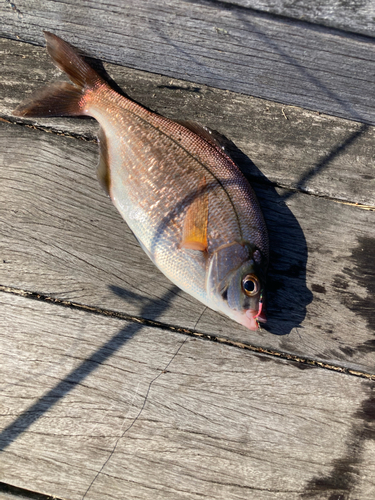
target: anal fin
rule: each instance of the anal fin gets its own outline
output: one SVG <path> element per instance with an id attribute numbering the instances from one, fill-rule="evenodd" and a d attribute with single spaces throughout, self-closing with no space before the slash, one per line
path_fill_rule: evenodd
<path id="1" fill-rule="evenodd" d="M 208 217 L 208 195 L 205 176 L 198 187 L 198 188 L 194 198 L 187 210 L 184 222 L 182 238 L 180 247 L 182 248 L 195 250 L 205 252 L 208 247 L 207 233 Z"/>

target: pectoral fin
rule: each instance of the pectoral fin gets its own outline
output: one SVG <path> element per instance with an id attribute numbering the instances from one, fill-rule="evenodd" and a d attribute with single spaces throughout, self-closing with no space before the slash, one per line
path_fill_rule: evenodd
<path id="1" fill-rule="evenodd" d="M 104 130 L 100 127 L 98 134 L 99 150 L 99 163 L 97 169 L 97 175 L 99 182 L 106 193 L 110 196 L 110 175 L 109 158 L 109 154 L 107 140 Z"/>
<path id="2" fill-rule="evenodd" d="M 184 222 L 181 248 L 196 250 L 201 251 L 206 251 L 208 247 L 207 235 L 208 215 L 208 196 L 205 176 L 203 179 L 197 190 L 196 194 L 187 211 Z"/>

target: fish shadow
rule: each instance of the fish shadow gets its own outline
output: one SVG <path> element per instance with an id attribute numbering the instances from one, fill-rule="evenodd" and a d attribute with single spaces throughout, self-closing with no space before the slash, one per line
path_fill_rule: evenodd
<path id="1" fill-rule="evenodd" d="M 126 93 L 108 73 L 103 63 L 100 59 L 89 57 L 83 53 L 80 53 L 81 57 L 83 57 L 86 62 L 101 76 L 106 83 L 108 83 L 111 88 L 119 94 L 126 98 L 131 99 Z"/>
<path id="2" fill-rule="evenodd" d="M 284 200 L 291 198 L 291 192 L 287 190 L 276 190 L 269 179 L 260 171 L 251 159 L 247 156 L 230 140 L 214 131 L 218 140 L 223 143 L 226 151 L 233 159 L 252 186 L 258 198 L 268 229 L 270 248 L 270 261 L 266 286 L 267 300 L 267 323 L 261 327 L 275 335 L 286 335 L 299 326 L 305 318 L 307 305 L 311 303 L 313 295 L 306 285 L 306 269 L 308 253 L 307 244 L 300 224 Z"/>

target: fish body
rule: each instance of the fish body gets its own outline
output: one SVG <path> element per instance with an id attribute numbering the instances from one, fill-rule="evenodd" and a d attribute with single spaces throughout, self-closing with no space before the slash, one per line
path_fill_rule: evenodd
<path id="1" fill-rule="evenodd" d="M 32 101 L 20 105 L 13 113 L 18 116 L 61 116 L 88 115 L 94 117 L 100 124 L 99 138 L 100 152 L 98 175 L 100 182 L 152 261 L 171 281 L 209 307 L 223 313 L 252 330 L 257 330 L 260 321 L 265 321 L 263 306 L 268 255 L 268 240 L 266 226 L 254 192 L 236 165 L 212 139 L 207 131 L 199 127 L 181 124 L 156 114 L 115 92 L 76 52 L 70 45 L 51 33 L 45 33 L 48 51 L 56 65 L 68 74 L 74 84 L 58 83 L 41 90 Z"/>

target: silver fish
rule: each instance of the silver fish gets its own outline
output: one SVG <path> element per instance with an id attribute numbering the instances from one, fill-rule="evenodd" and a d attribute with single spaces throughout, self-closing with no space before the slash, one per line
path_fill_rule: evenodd
<path id="1" fill-rule="evenodd" d="M 223 313 L 251 330 L 258 330 L 259 322 L 266 321 L 264 309 L 265 284 L 269 255 L 267 230 L 257 199 L 250 185 L 232 160 L 202 127 L 181 124 L 156 114 L 115 92 L 77 53 L 70 45 L 55 35 L 46 32 L 47 49 L 57 67 L 68 74 L 73 84 L 58 82 L 39 91 L 33 100 L 20 104 L 12 114 L 18 116 L 69 116 L 88 115 L 94 117 L 100 124 L 99 134 L 100 156 L 98 175 L 100 182 L 152 261 L 172 282 L 210 308 Z"/>

